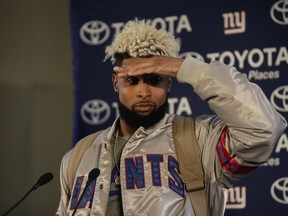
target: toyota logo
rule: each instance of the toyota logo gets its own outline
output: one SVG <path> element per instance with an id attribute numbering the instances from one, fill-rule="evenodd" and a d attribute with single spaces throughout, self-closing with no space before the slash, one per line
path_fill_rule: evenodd
<path id="1" fill-rule="evenodd" d="M 281 86 L 279 87 L 273 91 L 270 97 L 270 100 L 274 107 L 279 111 L 284 112 L 288 112 L 288 86 Z"/>
<path id="2" fill-rule="evenodd" d="M 98 125 L 103 123 L 109 119 L 111 111 L 109 106 L 105 101 L 101 100 L 90 100 L 81 106 L 81 116 L 84 121 L 89 124 L 94 125 Z"/>
<path id="3" fill-rule="evenodd" d="M 101 21 L 89 21 L 82 26 L 80 30 L 80 36 L 83 42 L 84 42 L 89 45 L 99 45 L 103 43 L 109 38 L 110 32 L 108 25 Z"/>
<path id="4" fill-rule="evenodd" d="M 277 2 L 271 7 L 270 14 L 273 21 L 281 25 L 288 25 L 288 1 L 286 0 L 281 0 Z"/>
<path id="5" fill-rule="evenodd" d="M 284 177 L 275 181 L 272 185 L 270 191 L 273 198 L 276 202 L 283 204 L 288 204 L 288 177 Z"/>

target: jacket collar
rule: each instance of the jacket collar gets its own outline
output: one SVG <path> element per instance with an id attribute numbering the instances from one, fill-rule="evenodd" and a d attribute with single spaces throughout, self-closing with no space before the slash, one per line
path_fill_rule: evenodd
<path id="1" fill-rule="evenodd" d="M 163 118 L 156 124 L 146 129 L 143 127 L 139 127 L 135 132 L 139 131 L 140 129 L 143 132 L 148 134 L 155 130 L 157 128 L 161 127 L 166 124 L 170 122 L 172 122 L 174 115 L 165 114 Z M 111 126 L 112 127 L 110 127 L 106 129 L 107 135 L 105 136 L 107 140 L 111 140 L 113 138 L 113 134 L 114 134 L 117 128 L 118 123 L 120 118 L 118 117 L 117 117 Z"/>

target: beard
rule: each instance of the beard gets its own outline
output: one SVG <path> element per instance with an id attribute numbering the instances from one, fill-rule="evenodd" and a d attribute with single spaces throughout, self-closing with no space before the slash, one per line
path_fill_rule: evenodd
<path id="1" fill-rule="evenodd" d="M 147 115 L 141 115 L 137 112 L 134 110 L 130 110 L 123 104 L 118 100 L 118 106 L 120 118 L 122 118 L 130 128 L 132 128 L 136 130 L 141 126 L 145 128 L 149 128 L 157 123 L 163 118 L 166 113 L 166 112 L 168 105 L 168 101 L 166 100 L 158 109 L 154 109 L 152 112 Z"/>

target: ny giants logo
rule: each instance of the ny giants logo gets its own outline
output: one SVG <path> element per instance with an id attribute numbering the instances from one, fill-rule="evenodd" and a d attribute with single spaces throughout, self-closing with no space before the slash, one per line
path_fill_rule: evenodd
<path id="1" fill-rule="evenodd" d="M 185 197 L 184 188 L 184 184 L 180 176 L 180 172 L 178 163 L 176 159 L 171 155 L 165 156 L 161 154 L 146 154 L 146 163 L 145 161 L 144 156 L 129 157 L 124 159 L 125 172 L 125 176 L 126 182 L 123 182 L 124 186 L 127 190 L 131 190 L 144 189 L 147 187 L 161 187 L 164 185 L 168 185 L 169 188 L 181 197 Z M 83 176 L 78 176 L 73 191 L 70 210 L 76 209 L 75 208 L 81 193 L 81 189 L 85 183 Z M 79 205 L 79 208 L 83 208 L 91 206 L 94 194 L 95 182 L 94 180 L 88 188 L 87 188 Z M 168 179 L 161 175 L 162 173 L 160 167 L 164 160 L 167 156 L 167 169 L 169 174 Z M 147 163 L 152 170 L 146 170 L 147 176 L 145 176 L 145 171 L 144 167 Z M 150 173 L 152 173 L 151 178 L 150 177 Z"/>

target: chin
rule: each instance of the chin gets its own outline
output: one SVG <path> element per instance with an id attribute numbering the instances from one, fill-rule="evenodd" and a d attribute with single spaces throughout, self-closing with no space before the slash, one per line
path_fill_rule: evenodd
<path id="1" fill-rule="evenodd" d="M 168 104 L 168 102 L 167 101 L 157 109 L 152 109 L 146 112 L 140 112 L 136 110 L 135 109 L 131 110 L 126 107 L 119 101 L 118 100 L 118 105 L 120 117 L 124 120 L 129 127 L 136 129 L 141 126 L 145 128 L 151 127 L 152 126 L 159 122 L 164 116 L 165 115 Z"/>
<path id="2" fill-rule="evenodd" d="M 152 111 L 148 112 L 138 112 L 136 113 L 140 116 L 149 116 L 150 115 Z"/>

